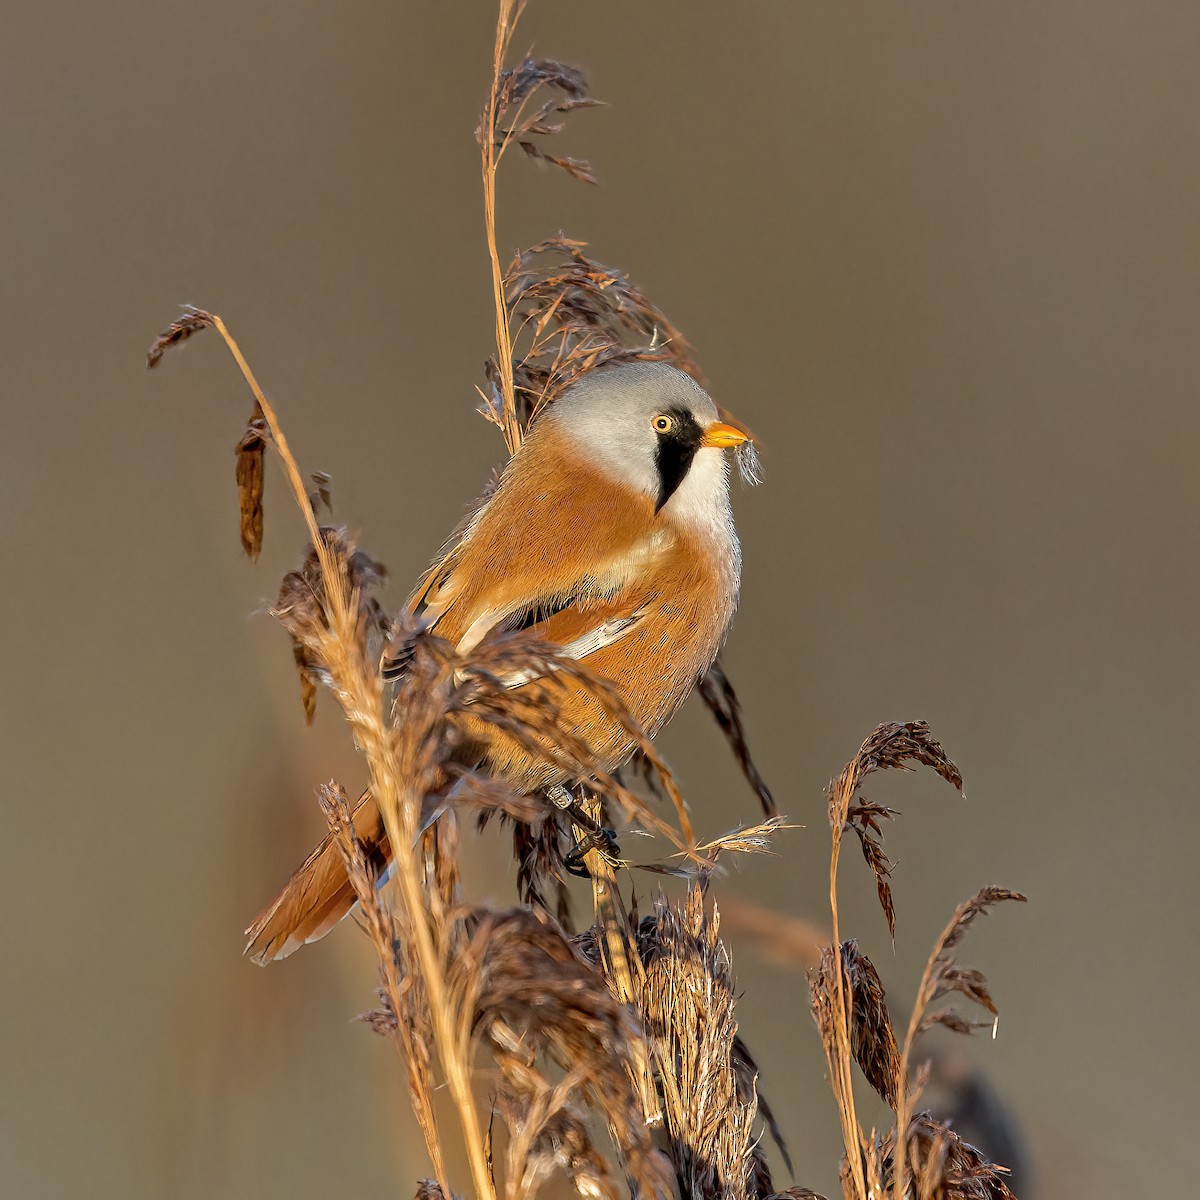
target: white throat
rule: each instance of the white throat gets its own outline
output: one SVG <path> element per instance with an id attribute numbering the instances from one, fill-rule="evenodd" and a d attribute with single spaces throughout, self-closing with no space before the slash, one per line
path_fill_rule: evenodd
<path id="1" fill-rule="evenodd" d="M 696 454 L 679 486 L 664 506 L 663 513 L 675 521 L 724 545 L 736 544 L 729 494 L 729 468 L 725 451 L 714 448 L 701 448 Z"/>

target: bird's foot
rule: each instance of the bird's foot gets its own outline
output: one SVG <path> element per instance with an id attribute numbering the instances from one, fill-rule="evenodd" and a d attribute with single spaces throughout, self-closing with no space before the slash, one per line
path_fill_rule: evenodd
<path id="1" fill-rule="evenodd" d="M 569 873 L 581 878 L 591 878 L 591 873 L 586 864 L 586 856 L 595 850 L 604 862 L 614 870 L 621 866 L 620 849 L 615 832 L 611 829 L 596 827 L 589 832 L 574 845 L 564 858 L 564 866 Z"/>

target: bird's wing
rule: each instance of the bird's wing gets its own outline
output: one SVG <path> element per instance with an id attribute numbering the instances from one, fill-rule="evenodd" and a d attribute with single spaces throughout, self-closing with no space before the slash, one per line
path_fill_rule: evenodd
<path id="1" fill-rule="evenodd" d="M 455 575 L 455 568 L 463 557 L 470 539 L 472 529 L 469 524 L 461 535 L 453 540 L 426 574 L 408 604 L 407 609 L 410 616 L 418 620 L 428 628 L 436 625 L 453 601 L 459 589 L 459 580 Z"/>
<path id="2" fill-rule="evenodd" d="M 586 658 L 628 634 L 654 588 L 648 582 L 666 547 L 662 523 L 656 522 L 652 499 L 619 489 L 556 440 L 553 430 L 536 428 L 506 470 L 495 492 L 470 520 L 458 539 L 429 572 L 409 602 L 409 613 L 425 629 L 434 629 L 466 655 L 491 635 L 525 629 L 576 658 Z M 394 679 L 403 673 L 412 648 L 397 641 L 385 656 L 385 675 Z"/>
<path id="3" fill-rule="evenodd" d="M 602 604 L 568 604 L 540 621 L 520 626 L 542 641 L 558 646 L 561 657 L 582 661 L 621 640 L 634 630 L 649 612 L 643 596 L 613 596 Z M 501 682 L 508 688 L 516 688 L 544 677 L 548 673 L 540 668 L 528 667 L 501 676 Z"/>
<path id="4" fill-rule="evenodd" d="M 610 573 L 601 583 L 591 571 L 585 571 L 566 585 L 548 586 L 523 596 L 504 595 L 493 604 L 476 602 L 454 583 L 452 567 L 441 574 L 436 570 L 428 585 L 419 592 L 411 610 L 425 629 L 433 629 L 454 642 L 460 653 L 467 654 L 494 636 L 527 631 L 533 639 L 559 647 L 562 656 L 582 660 L 626 636 L 645 615 L 652 593 L 641 579 L 620 580 Z M 384 662 L 384 676 L 392 680 L 403 674 L 412 649 L 399 640 L 390 646 Z M 524 670 L 506 677 L 507 686 L 517 687 L 539 676 Z M 595 563 L 594 570 L 599 574 L 609 564 Z"/>

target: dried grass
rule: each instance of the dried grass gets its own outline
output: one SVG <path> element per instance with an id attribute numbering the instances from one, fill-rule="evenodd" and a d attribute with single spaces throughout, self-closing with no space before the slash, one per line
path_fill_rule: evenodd
<path id="1" fill-rule="evenodd" d="M 829 788 L 827 797 L 832 836 L 830 898 L 833 937 L 810 981 L 812 1012 L 822 1040 L 841 1123 L 845 1150 L 841 1174 L 844 1194 L 853 1200 L 890 1195 L 896 1200 L 912 1196 L 951 1199 L 1010 1194 L 1000 1181 L 1005 1168 L 995 1166 L 948 1127 L 912 1112 L 929 1076 L 927 1063 L 912 1078 L 911 1066 L 917 1034 L 937 1024 L 968 1033 L 972 1027 L 952 1012 L 926 1013 L 931 1002 L 956 991 L 996 1014 L 985 977 L 978 970 L 959 967 L 954 954 L 971 924 L 997 902 L 1026 898 L 1006 889 L 989 886 L 961 905 L 937 941 L 927 961 L 903 1045 L 899 1050 L 879 975 L 854 941 L 840 942 L 837 879 L 841 840 L 846 829 L 858 834 L 874 878 L 890 932 L 894 937 L 895 919 L 887 877 L 891 865 L 883 851 L 879 818 L 898 815 L 862 799 L 857 790 L 869 775 L 883 769 L 908 769 L 910 761 L 929 766 L 961 792 L 962 776 L 923 722 L 879 725 Z M 885 1139 L 866 1134 L 856 1115 L 852 1063 L 857 1063 L 864 1076 L 895 1111 L 895 1126 Z M 904 1153 L 894 1153 L 897 1141 L 904 1145 Z"/>
<path id="2" fill-rule="evenodd" d="M 701 886 L 693 885 L 681 905 L 660 900 L 640 931 L 638 953 L 644 967 L 635 1001 L 653 1049 L 666 1119 L 666 1130 L 680 1195 L 750 1200 L 757 1195 L 755 1185 L 761 1169 L 756 1157 L 757 1073 L 740 1066 L 734 1049 L 738 1028 L 734 1010 L 734 988 L 729 953 L 718 937 L 719 922 L 715 908 L 707 911 Z"/>
<path id="3" fill-rule="evenodd" d="M 285 576 L 273 612 L 291 636 L 305 716 L 311 720 L 319 687 L 333 694 L 362 753 L 394 858 L 390 883 L 358 836 L 346 791 L 330 780 L 317 793 L 379 962 L 378 1003 L 364 1019 L 397 1048 L 435 1177 L 417 1185 L 418 1200 L 454 1200 L 448 1164 L 465 1154 L 475 1198 L 526 1200 L 558 1173 L 583 1197 L 678 1196 L 683 1200 L 821 1200 L 805 1187 L 775 1190 L 762 1144 L 769 1131 L 791 1171 L 779 1124 L 759 1094 L 757 1067 L 739 1031 L 732 961 L 709 895 L 726 856 L 767 852 L 784 821 L 752 756 L 737 694 L 718 664 L 699 687 L 763 810 L 764 820 L 698 844 L 673 776 L 607 682 L 524 633 L 489 640 L 465 657 L 420 626 L 393 627 L 374 594 L 385 570 L 342 529 L 318 523 L 318 507 L 331 508 L 328 476 L 302 474 L 271 406 L 219 315 L 190 308 L 152 344 L 147 364 L 207 327 L 219 332 L 242 372 L 255 403 L 236 448 L 240 541 L 251 558 L 262 550 L 265 455 L 274 450 L 308 529 L 310 545 L 302 564 Z M 958 909 L 929 957 L 904 1041 L 898 1045 L 880 976 L 856 942 L 840 936 L 837 885 L 841 840 L 848 830 L 858 837 L 892 936 L 896 919 L 881 823 L 897 814 L 858 795 L 871 773 L 923 762 L 961 790 L 960 774 L 922 722 L 877 727 L 829 789 L 831 936 L 808 921 L 742 908 L 741 922 L 791 961 L 812 962 L 811 1002 L 842 1124 L 844 1195 L 851 1197 L 1007 1197 L 1001 1169 L 928 1114 L 913 1112 L 928 1072 L 912 1068 L 915 1038 L 935 1026 L 968 1033 L 975 1023 L 936 1002 L 955 994 L 996 1015 L 986 978 L 955 958 L 966 930 L 992 905 L 1020 895 L 987 887 Z M 628 276 L 591 258 L 583 243 L 559 236 L 522 251 L 502 270 L 497 250 L 496 171 L 509 148 L 593 183 L 590 165 L 546 149 L 566 114 L 596 105 L 578 68 L 531 56 L 506 67 L 522 3 L 500 0 L 491 88 L 478 132 L 497 327 L 481 409 L 515 451 L 529 425 L 582 373 L 619 360 L 664 359 L 701 378 L 689 343 Z M 546 797 L 521 795 L 459 761 L 457 718 L 466 713 L 586 782 L 567 816 Z M 519 905 L 505 911 L 468 900 L 456 862 L 462 814 L 512 823 Z M 582 735 L 560 721 L 555 692 L 566 680 L 585 686 L 637 739 L 648 800 L 599 767 Z M 636 865 L 689 880 L 682 900 L 660 895 L 644 919 L 620 890 L 623 867 L 604 831 L 619 822 L 657 835 L 669 857 Z M 863 1131 L 854 1106 L 853 1063 L 895 1112 L 895 1127 L 883 1137 Z M 592 879 L 593 923 L 572 937 L 565 876 L 575 869 Z M 394 698 L 379 666 L 383 640 L 406 648 Z M 444 1086 L 452 1101 L 458 1137 L 435 1116 L 434 1094 Z M 504 681 L 520 671 L 545 681 L 539 689 L 512 690 Z M 748 478 L 758 474 L 753 442 L 747 442 L 741 465 Z"/>

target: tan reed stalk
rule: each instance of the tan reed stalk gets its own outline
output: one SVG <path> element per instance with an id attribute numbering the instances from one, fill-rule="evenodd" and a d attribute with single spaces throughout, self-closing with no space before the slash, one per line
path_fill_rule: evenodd
<path id="1" fill-rule="evenodd" d="M 924 1114 L 913 1117 L 913 1104 L 928 1078 L 924 1067 L 909 1081 L 914 1038 L 939 1023 L 957 1032 L 969 1032 L 973 1025 L 950 1009 L 927 1012 L 933 999 L 956 992 L 993 1013 L 997 1011 L 981 971 L 959 967 L 952 952 L 971 923 L 996 903 L 1025 898 L 1004 888 L 986 887 L 961 905 L 936 943 L 925 967 L 903 1049 L 898 1051 L 879 974 L 854 941 L 840 940 L 836 883 L 842 834 L 850 828 L 857 834 L 875 878 L 880 904 L 891 933 L 895 917 L 888 877 L 892 865 L 883 850 L 880 821 L 897 815 L 891 810 L 855 795 L 864 778 L 877 770 L 903 768 L 913 760 L 931 767 L 961 793 L 962 776 L 923 722 L 879 725 L 829 788 L 828 805 L 832 834 L 830 892 L 833 939 L 811 981 L 813 1007 L 829 1066 L 830 1082 L 839 1108 L 844 1142 L 843 1189 L 852 1200 L 878 1200 L 888 1191 L 894 1200 L 910 1200 L 910 1179 L 919 1196 L 951 1200 L 969 1196 L 1012 1200 L 999 1169 L 945 1125 Z M 864 1134 L 854 1109 L 852 1059 L 896 1115 L 894 1129 L 884 1139 Z"/>
<path id="2" fill-rule="evenodd" d="M 511 129 L 518 128 L 529 97 L 520 102 L 502 139 L 498 139 L 498 107 L 502 75 L 517 24 L 524 9 L 524 0 L 500 0 L 494 45 L 492 83 L 481 126 L 481 145 L 486 239 L 491 267 L 495 313 L 497 375 L 502 399 L 500 426 L 509 452 L 513 454 L 522 441 L 523 431 L 516 405 L 510 310 L 497 247 L 496 206 L 496 178 L 499 162 L 512 141 Z M 630 932 L 613 866 L 597 848 L 586 853 L 585 863 L 592 880 L 594 918 L 603 934 L 604 951 L 601 961 L 615 995 L 625 1004 L 632 1004 L 636 995 L 632 973 L 641 966 Z M 628 1065 L 640 1095 L 648 1124 L 657 1123 L 661 1116 L 651 1065 L 644 1057 Z M 682 801 L 675 792 L 672 797 L 689 843 L 695 842 Z M 601 811 L 598 799 L 583 800 L 585 814 L 595 819 Z M 536 319 L 539 334 L 551 317 L 558 302 L 554 302 Z M 576 824 L 573 831 L 578 840 L 586 839 L 589 831 Z M 564 353 L 566 333 L 559 338 L 558 355 Z M 675 787 L 667 775 L 668 787 Z"/>
<path id="3" fill-rule="evenodd" d="M 592 882 L 593 909 L 597 928 L 602 936 L 601 965 L 614 994 L 624 1005 L 633 1006 L 640 991 L 633 976 L 644 977 L 643 966 L 630 930 L 630 922 L 620 893 L 615 868 L 599 848 L 587 852 L 584 862 Z M 638 1053 L 627 1066 L 639 1095 L 647 1125 L 657 1125 L 662 1117 L 652 1066 L 647 1056 Z M 584 813 L 595 825 L 601 819 L 602 805 L 596 797 L 589 797 L 580 803 Z M 576 823 L 573 828 L 574 837 L 581 842 L 589 836 L 590 831 Z M 637 1050 L 643 1049 L 639 1041 Z"/>
<path id="4" fill-rule="evenodd" d="M 921 976 L 902 1048 L 897 1076 L 896 1127 L 898 1131 L 907 1130 L 912 1120 L 912 1108 L 924 1085 L 924 1078 L 919 1078 L 911 1088 L 907 1079 L 915 1040 L 922 1031 L 936 1024 L 944 1024 L 969 1032 L 953 1012 L 946 1010 L 929 1015 L 928 1010 L 935 998 L 948 992 L 960 992 L 992 1014 L 994 1032 L 998 1011 L 988 990 L 986 979 L 977 970 L 959 971 L 951 953 L 970 925 L 993 905 L 1008 901 L 1025 902 L 1025 895 L 1004 888 L 990 886 L 982 889 L 959 906 L 935 942 Z M 908 1166 L 907 1154 L 899 1152 L 893 1180 L 893 1200 L 905 1200 Z"/>
<path id="5" fill-rule="evenodd" d="M 485 111 L 484 126 L 480 140 L 481 146 L 486 238 L 491 269 L 495 317 L 495 332 L 499 378 L 503 401 L 501 427 L 509 454 L 514 453 L 520 444 L 522 432 L 517 412 L 512 362 L 512 345 L 503 273 L 497 245 L 496 208 L 496 177 L 498 164 L 508 143 L 496 146 L 497 108 L 500 80 L 516 23 L 524 8 L 524 0 L 500 0 L 494 44 L 492 82 Z"/>
<path id="6" fill-rule="evenodd" d="M 830 878 L 829 887 L 834 963 L 833 1016 L 833 1044 L 824 1043 L 831 1083 L 838 1109 L 848 1166 L 856 1189 L 855 1196 L 863 1200 L 868 1196 L 862 1162 L 862 1131 L 856 1115 L 853 1090 L 851 1035 L 842 959 L 837 890 L 837 881 L 842 833 L 857 779 L 853 773 L 845 771 L 839 779 L 830 802 L 831 828 Z"/>
<path id="7" fill-rule="evenodd" d="M 322 537 L 304 481 L 275 412 L 222 319 L 213 313 L 210 320 L 227 344 L 262 412 L 310 535 L 323 575 L 329 627 L 325 663 L 369 768 L 371 785 L 387 829 L 395 861 L 395 876 L 402 899 L 403 929 L 412 935 L 427 996 L 438 1056 L 457 1111 L 477 1197 L 495 1200 L 483 1130 L 472 1090 L 468 1042 L 447 1001 L 443 964 L 426 905 L 421 869 L 413 848 L 417 826 L 412 814 L 420 812 L 421 800 L 397 769 L 392 737 L 383 720 L 382 680 L 350 648 L 356 645 L 356 622 L 344 579 Z M 430 1149 L 445 1197 L 451 1196 L 439 1147 Z"/>
<path id="8" fill-rule="evenodd" d="M 393 946 L 395 936 L 393 923 L 385 912 L 361 844 L 354 834 L 351 812 L 343 789 L 332 781 L 319 788 L 322 809 L 336 836 L 370 936 L 376 948 L 380 963 L 385 1001 L 392 1017 L 388 1032 L 394 1032 L 394 1041 L 409 1071 L 410 1095 L 440 1186 L 445 1194 L 448 1179 L 431 1103 L 431 1089 L 425 1070 L 427 1048 L 415 1034 L 411 1022 L 405 1019 L 407 990 L 401 978 L 401 965 Z"/>

